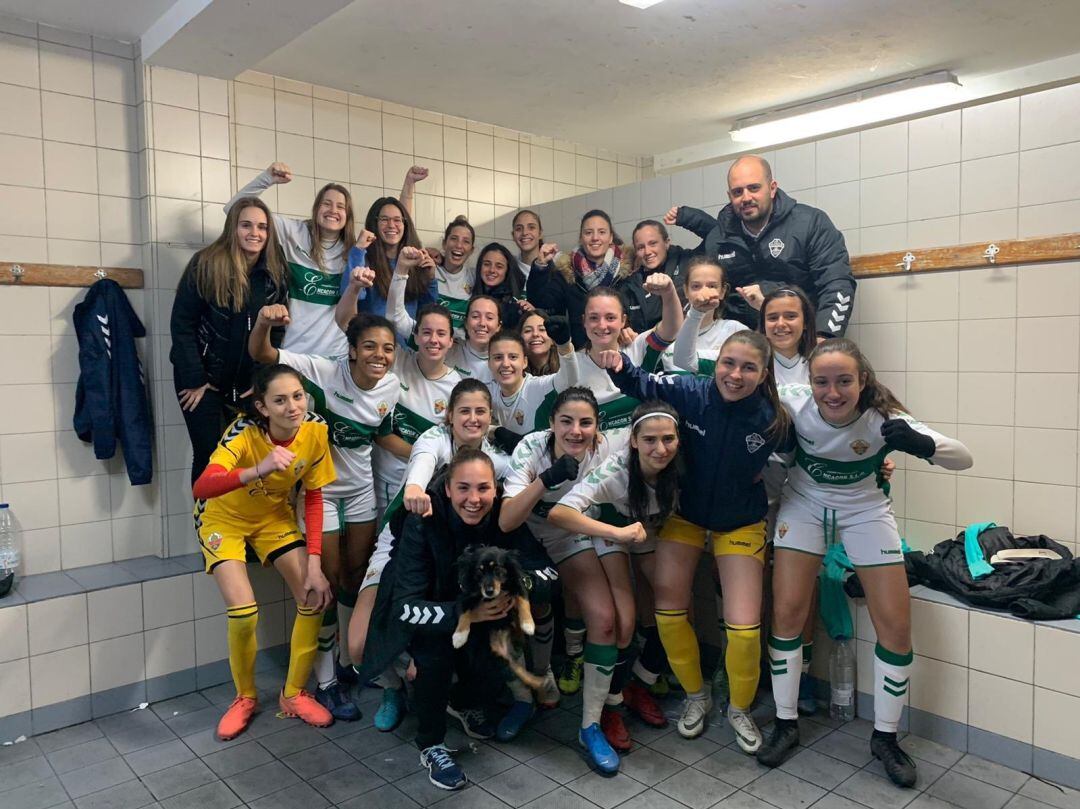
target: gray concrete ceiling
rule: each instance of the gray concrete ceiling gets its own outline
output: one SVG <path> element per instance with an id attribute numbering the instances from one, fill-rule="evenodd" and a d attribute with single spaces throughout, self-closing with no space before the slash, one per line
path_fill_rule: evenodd
<path id="1" fill-rule="evenodd" d="M 358 0 L 263 60 L 258 69 L 428 109 L 631 153 L 649 154 L 707 141 L 725 134 L 728 122 L 745 114 L 896 77 L 946 67 L 963 75 L 992 73 L 1077 52 L 1080 6 L 1077 0 L 735 0 L 667 0 L 644 12 L 609 0 Z"/>

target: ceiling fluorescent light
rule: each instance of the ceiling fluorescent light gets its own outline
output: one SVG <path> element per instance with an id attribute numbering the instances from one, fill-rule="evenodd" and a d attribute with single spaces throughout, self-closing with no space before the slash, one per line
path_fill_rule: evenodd
<path id="1" fill-rule="evenodd" d="M 662 0 L 619 0 L 620 3 L 644 10 L 663 1 Z"/>
<path id="2" fill-rule="evenodd" d="M 738 120 L 729 132 L 732 140 L 739 143 L 782 143 L 831 132 L 854 128 L 879 121 L 917 113 L 958 100 L 961 86 L 954 73 L 945 70 L 900 80 L 816 101 L 784 108 Z"/>

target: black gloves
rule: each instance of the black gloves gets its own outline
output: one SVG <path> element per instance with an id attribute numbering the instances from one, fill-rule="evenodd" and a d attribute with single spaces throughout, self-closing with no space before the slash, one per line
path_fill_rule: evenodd
<path id="1" fill-rule="evenodd" d="M 901 451 L 923 459 L 928 459 L 932 457 L 937 449 L 933 438 L 914 429 L 905 419 L 899 418 L 886 419 L 881 428 L 881 432 L 886 444 L 889 448 Z"/>
<path id="2" fill-rule="evenodd" d="M 557 346 L 569 343 L 571 339 L 571 334 L 567 318 L 559 316 L 555 316 L 548 319 L 546 326 L 547 334 Z"/>
<path id="3" fill-rule="evenodd" d="M 503 426 L 499 426 L 494 429 L 491 439 L 495 445 L 509 455 L 513 453 L 517 445 L 524 436 L 516 433 Z"/>
<path id="4" fill-rule="evenodd" d="M 578 461 L 569 455 L 564 455 L 538 476 L 541 481 L 547 489 L 552 489 L 567 481 L 577 479 L 579 465 Z"/>

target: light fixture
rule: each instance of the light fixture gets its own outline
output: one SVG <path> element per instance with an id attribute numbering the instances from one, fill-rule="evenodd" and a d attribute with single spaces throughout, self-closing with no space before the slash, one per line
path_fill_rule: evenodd
<path id="1" fill-rule="evenodd" d="M 794 105 L 738 120 L 729 132 L 732 141 L 742 143 L 781 143 L 861 126 L 879 121 L 916 113 L 957 100 L 962 86 L 951 71 L 944 70 L 904 79 L 803 104 Z"/>
<path id="2" fill-rule="evenodd" d="M 663 1 L 662 0 L 619 0 L 620 3 L 644 10 Z"/>

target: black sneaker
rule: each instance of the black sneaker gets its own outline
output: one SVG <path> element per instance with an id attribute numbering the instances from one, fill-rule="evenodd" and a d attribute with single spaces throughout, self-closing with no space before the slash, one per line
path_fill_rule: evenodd
<path id="1" fill-rule="evenodd" d="M 438 788 L 446 790 L 459 790 L 467 784 L 467 777 L 451 756 L 452 751 L 440 744 L 429 747 L 420 752 L 420 765 L 428 770 L 430 782 Z"/>
<path id="2" fill-rule="evenodd" d="M 899 746 L 896 734 L 874 730 L 870 740 L 870 748 L 874 757 L 881 761 L 885 771 L 891 781 L 898 786 L 909 789 L 915 785 L 917 776 L 915 763 L 909 755 Z"/>
<path id="3" fill-rule="evenodd" d="M 799 733 L 797 720 L 790 720 L 777 718 L 768 737 L 757 751 L 756 756 L 758 762 L 767 767 L 778 767 L 799 744 Z"/>
<path id="4" fill-rule="evenodd" d="M 488 740 L 495 736 L 496 728 L 494 723 L 490 720 L 482 709 L 456 709 L 449 704 L 446 709 L 448 714 L 460 721 L 466 734 L 472 738 L 480 740 Z"/>

